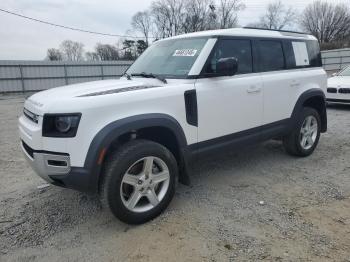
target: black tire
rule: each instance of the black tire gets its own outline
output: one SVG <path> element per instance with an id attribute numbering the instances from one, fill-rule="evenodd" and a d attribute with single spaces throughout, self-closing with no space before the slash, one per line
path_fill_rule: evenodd
<path id="1" fill-rule="evenodd" d="M 305 107 L 300 114 L 300 117 L 295 127 L 295 128 L 288 136 L 284 137 L 283 142 L 286 152 L 294 156 L 305 157 L 306 157 L 312 154 L 317 146 L 319 141 L 321 130 L 321 122 L 319 113 L 314 109 L 313 108 Z M 317 135 L 315 140 L 314 143 L 311 148 L 306 149 L 302 147 L 300 139 L 301 139 L 301 130 L 305 120 L 310 116 L 314 116 L 317 121 Z"/>
<path id="2" fill-rule="evenodd" d="M 100 199 L 103 207 L 107 208 L 120 220 L 128 224 L 141 224 L 151 220 L 161 214 L 167 207 L 170 203 L 174 195 L 178 173 L 177 163 L 172 153 L 165 147 L 157 143 L 146 140 L 133 140 L 123 145 L 116 151 L 110 154 L 106 160 L 103 170 L 102 182 L 100 185 Z M 155 206 L 152 209 L 145 212 L 134 212 L 130 210 L 124 205 L 121 194 L 121 185 L 123 177 L 128 170 L 135 162 L 149 156 L 156 157 L 162 160 L 167 166 L 170 176 L 169 185 L 163 199 Z"/>

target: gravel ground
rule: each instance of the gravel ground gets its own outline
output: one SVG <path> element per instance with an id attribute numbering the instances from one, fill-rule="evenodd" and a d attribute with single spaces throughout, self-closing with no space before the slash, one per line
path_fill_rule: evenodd
<path id="1" fill-rule="evenodd" d="M 107 212 L 102 210 L 97 198 L 73 191 L 52 186 L 44 189 L 38 189 L 44 182 L 33 173 L 20 152 L 17 130 L 17 117 L 21 111 L 24 99 L 20 96 L 0 96 L 0 261 L 210 261 L 350 261 L 350 107 L 329 107 L 329 132 L 322 136 L 319 147 L 311 157 L 302 159 L 289 156 L 284 151 L 280 142 L 272 141 L 238 152 L 226 152 L 213 158 L 200 159 L 193 178 L 193 187 L 179 185 L 175 198 L 165 213 L 153 221 L 142 226 L 130 226 L 117 221 Z"/>

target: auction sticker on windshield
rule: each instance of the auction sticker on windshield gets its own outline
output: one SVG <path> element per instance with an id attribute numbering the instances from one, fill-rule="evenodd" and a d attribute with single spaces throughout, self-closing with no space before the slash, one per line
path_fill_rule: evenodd
<path id="1" fill-rule="evenodd" d="M 178 50 L 175 50 L 174 54 L 172 55 L 175 56 L 180 56 L 191 57 L 195 56 L 198 50 L 194 49 L 182 49 Z"/>

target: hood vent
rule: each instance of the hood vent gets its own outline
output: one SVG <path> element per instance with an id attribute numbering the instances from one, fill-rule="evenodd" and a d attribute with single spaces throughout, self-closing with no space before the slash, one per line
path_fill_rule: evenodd
<path id="1" fill-rule="evenodd" d="M 134 86 L 122 88 L 109 90 L 105 91 L 97 92 L 92 93 L 79 96 L 77 97 L 85 97 L 96 96 L 105 95 L 121 93 L 126 92 L 139 90 L 153 88 L 160 87 L 158 86 L 148 86 L 142 85 L 144 86 Z"/>

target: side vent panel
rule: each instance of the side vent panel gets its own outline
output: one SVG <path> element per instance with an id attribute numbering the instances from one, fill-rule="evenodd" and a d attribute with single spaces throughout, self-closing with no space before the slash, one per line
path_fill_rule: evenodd
<path id="1" fill-rule="evenodd" d="M 185 91 L 184 96 L 185 101 L 186 117 L 187 122 L 189 125 L 198 126 L 198 116 L 197 99 L 196 90 L 187 90 L 189 91 Z"/>

